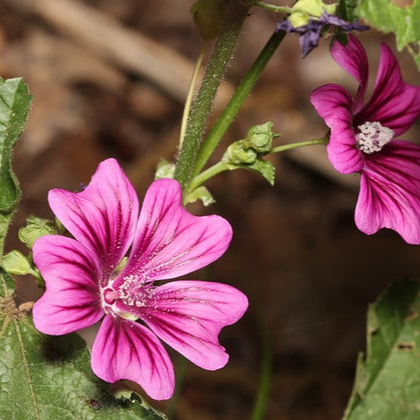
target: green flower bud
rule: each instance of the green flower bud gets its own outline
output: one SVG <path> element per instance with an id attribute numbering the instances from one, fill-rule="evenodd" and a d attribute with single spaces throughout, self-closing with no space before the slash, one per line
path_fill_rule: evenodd
<path id="1" fill-rule="evenodd" d="M 244 149 L 252 149 L 259 154 L 267 154 L 271 150 L 272 146 L 272 141 L 276 134 L 272 132 L 273 122 L 267 122 L 267 123 L 255 126 L 251 128 L 248 132 L 246 137 L 244 141 Z"/>
<path id="2" fill-rule="evenodd" d="M 205 41 L 209 41 L 215 38 L 219 32 L 224 18 L 226 7 L 226 0 L 197 0 L 191 8 L 191 12 L 196 26 L 200 34 Z"/>
<path id="3" fill-rule="evenodd" d="M 18 233 L 18 236 L 21 242 L 23 242 L 30 249 L 32 249 L 34 242 L 41 236 L 53 234 L 57 234 L 57 230 L 53 223 L 49 220 L 32 216 L 27 219 L 27 225 L 21 228 Z"/>
<path id="4" fill-rule="evenodd" d="M 239 140 L 230 145 L 223 156 L 222 161 L 230 164 L 237 165 L 241 165 L 245 164 L 248 165 L 252 164 L 256 162 L 258 158 L 257 152 L 250 148 L 246 149 L 244 146 L 244 140 Z"/>
<path id="5" fill-rule="evenodd" d="M 14 250 L 6 254 L 3 258 L 2 265 L 5 271 L 12 275 L 21 275 L 32 274 L 33 270 L 27 258 L 23 254 L 16 250 Z"/>

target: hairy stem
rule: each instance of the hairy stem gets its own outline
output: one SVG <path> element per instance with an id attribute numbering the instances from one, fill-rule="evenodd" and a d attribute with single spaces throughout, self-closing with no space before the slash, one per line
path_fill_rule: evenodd
<path id="1" fill-rule="evenodd" d="M 175 173 L 175 177 L 181 184 L 184 190 L 187 188 L 193 176 L 193 171 L 197 161 L 198 152 L 211 108 L 218 88 L 221 82 L 225 72 L 248 12 L 249 8 L 246 4 L 239 0 L 231 0 L 228 6 L 224 22 L 214 49 L 209 61 L 203 80 L 194 103 L 191 108 L 189 120 L 176 165 Z"/>

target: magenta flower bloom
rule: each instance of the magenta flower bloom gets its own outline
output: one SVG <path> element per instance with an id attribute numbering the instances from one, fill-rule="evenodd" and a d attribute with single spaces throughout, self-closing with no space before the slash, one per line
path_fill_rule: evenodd
<path id="1" fill-rule="evenodd" d="M 170 179 L 163 179 L 153 182 L 146 194 L 140 214 L 138 199 L 133 187 L 115 160 L 110 158 L 100 164 L 89 185 L 81 192 L 77 193 L 56 189 L 49 192 L 49 203 L 54 213 L 75 239 L 58 235 L 44 236 L 37 240 L 33 250 L 35 262 L 45 280 L 47 292 L 34 304 L 33 315 L 36 328 L 45 334 L 60 335 L 83 329 L 103 319 L 92 349 L 91 363 L 94 373 L 108 383 L 123 379 L 135 381 L 154 399 L 169 399 L 174 391 L 174 370 L 168 354 L 159 339 L 165 342 L 198 366 L 210 370 L 220 369 L 228 362 L 228 355 L 218 341 L 218 334 L 223 327 L 234 323 L 243 315 L 248 305 L 246 297 L 238 290 L 227 285 L 202 281 L 182 280 L 156 285 L 157 281 L 178 277 L 199 269 L 218 259 L 228 247 L 232 233 L 229 223 L 217 215 L 197 217 L 187 212 L 181 205 L 181 191 L 179 183 Z"/>
<path id="2" fill-rule="evenodd" d="M 411 126 L 420 113 L 420 87 L 409 85 L 403 82 L 397 61 L 390 49 L 384 43 L 381 47 L 381 54 L 378 72 L 371 99 L 365 103 L 364 98 L 368 82 L 368 63 L 366 53 L 359 41 L 350 34 L 348 43 L 345 47 L 336 41 L 331 52 L 334 60 L 357 80 L 359 88 L 353 100 L 347 89 L 334 84 L 328 84 L 315 89 L 310 96 L 310 100 L 331 131 L 330 138 L 327 148 L 329 159 L 336 170 L 344 174 L 359 172 L 361 176 L 360 191 L 355 212 L 355 221 L 358 228 L 366 234 L 372 234 L 383 228 L 393 229 L 401 235 L 406 242 L 413 244 L 420 244 L 420 145 L 396 139 Z"/>

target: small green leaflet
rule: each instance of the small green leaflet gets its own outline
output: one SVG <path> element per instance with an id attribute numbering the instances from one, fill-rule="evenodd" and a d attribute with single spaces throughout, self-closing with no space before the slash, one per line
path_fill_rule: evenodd
<path id="1" fill-rule="evenodd" d="M 409 50 L 417 64 L 420 70 L 420 0 L 415 0 L 409 5 L 403 7 L 397 6 L 392 0 L 360 0 L 358 11 L 359 16 L 365 20 L 370 25 L 386 33 L 390 32 L 394 32 L 396 36 L 397 49 L 402 50 L 405 46 Z"/>
<path id="2" fill-rule="evenodd" d="M 353 22 L 357 17 L 355 13 L 355 11 L 357 4 L 357 0 L 340 0 L 337 6 L 337 8 L 336 13 L 338 17 L 349 22 Z"/>
<path id="3" fill-rule="evenodd" d="M 32 98 L 23 79 L 19 78 L 4 80 L 0 78 L 0 262 L 2 258 L 5 238 L 10 224 L 17 207 L 21 193 L 17 180 L 12 170 L 11 159 L 11 154 L 16 143 L 25 126 L 31 104 Z"/>
<path id="4" fill-rule="evenodd" d="M 368 313 L 367 336 L 367 353 L 365 357 L 361 354 L 358 361 L 355 383 L 352 395 L 343 420 L 364 420 L 368 419 L 389 420 L 418 420 L 420 416 L 420 284 L 409 280 L 404 280 L 392 284 L 377 301 L 369 307 Z"/>
<path id="5" fill-rule="evenodd" d="M 161 420 L 167 418 L 143 402 L 133 393 L 130 398 L 118 399 L 109 394 L 109 386 L 94 375 L 90 367 L 90 355 L 84 341 L 76 334 L 59 337 L 46 336 L 36 330 L 27 311 L 22 308 L 17 308 L 13 299 L 4 285 L 8 275 L 1 270 L 0 303 L 0 379 L 1 386 L 0 399 L 1 419 L 16 420 L 101 420 L 117 419 L 122 420 Z"/>

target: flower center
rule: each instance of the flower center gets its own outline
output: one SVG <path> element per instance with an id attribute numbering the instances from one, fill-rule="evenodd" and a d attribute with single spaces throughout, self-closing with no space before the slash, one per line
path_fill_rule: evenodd
<path id="1" fill-rule="evenodd" d="M 136 314 L 136 309 L 146 306 L 154 296 L 151 291 L 153 288 L 152 283 L 146 283 L 146 279 L 135 275 L 130 275 L 123 278 L 121 284 L 117 286 L 113 280 L 102 292 L 103 306 L 105 313 L 111 313 L 131 320 L 135 320 L 139 317 Z"/>
<path id="2" fill-rule="evenodd" d="M 380 151 L 384 146 L 391 141 L 394 135 L 394 131 L 388 128 L 383 126 L 378 122 L 367 122 L 357 127 L 360 131 L 356 136 L 357 144 L 358 148 L 364 153 L 369 154 Z"/>
<path id="3" fill-rule="evenodd" d="M 135 275 L 130 275 L 125 277 L 124 276 L 124 281 L 121 285 L 118 290 L 119 298 L 125 305 L 135 307 L 141 307 L 145 306 L 150 298 L 150 286 L 145 285 L 145 278 L 140 279 Z"/>

